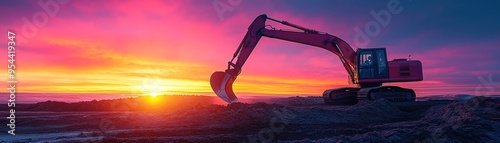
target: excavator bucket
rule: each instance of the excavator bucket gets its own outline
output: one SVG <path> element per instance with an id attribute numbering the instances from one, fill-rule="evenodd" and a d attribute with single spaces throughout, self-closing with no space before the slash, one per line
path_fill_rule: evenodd
<path id="1" fill-rule="evenodd" d="M 236 78 L 236 77 L 229 74 L 225 72 L 219 71 L 215 71 L 211 76 L 210 83 L 213 90 L 219 98 L 220 98 L 229 103 L 238 102 L 238 99 L 234 93 L 232 89 L 232 85 Z"/>

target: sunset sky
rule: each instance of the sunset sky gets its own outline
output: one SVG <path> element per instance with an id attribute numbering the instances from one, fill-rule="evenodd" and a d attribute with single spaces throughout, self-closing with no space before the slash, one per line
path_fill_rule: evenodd
<path id="1" fill-rule="evenodd" d="M 47 0 L 35 1 L 0 1 L 0 27 L 4 40 L 0 40 L 2 56 L 5 61 L 3 79 L 7 81 L 7 54 L 7 29 L 16 32 L 17 43 L 16 58 L 18 81 L 18 93 L 46 93 L 62 96 L 66 93 L 91 94 L 112 94 L 121 96 L 175 94 L 215 95 L 210 88 L 209 77 L 215 70 L 224 70 L 233 53 L 241 41 L 250 23 L 261 13 L 276 19 L 283 20 L 338 36 L 349 43 L 355 48 L 378 47 L 387 47 L 388 59 L 411 57 L 423 61 L 424 81 L 408 83 L 394 83 L 393 85 L 414 89 L 418 96 L 445 94 L 468 94 L 483 95 L 500 94 L 500 1 L 450 1 L 444 2 L 407 0 L 395 1 L 400 3 L 401 13 L 391 14 L 391 19 L 386 26 L 381 28 L 378 34 L 370 38 L 371 42 L 363 44 L 355 42 L 356 27 L 362 29 L 370 22 L 378 20 L 369 11 L 379 12 L 387 9 L 391 1 L 347 1 L 319 0 L 315 1 L 297 0 L 283 1 L 243 0 L 149 1 L 101 1 L 97 0 L 79 1 L 61 1 L 55 6 L 49 6 L 48 14 L 43 3 Z M 263 37 L 244 67 L 242 73 L 235 82 L 234 89 L 237 95 L 270 95 L 274 96 L 319 95 L 326 89 L 348 86 L 347 74 L 337 56 L 319 48 Z M 218 13 L 219 6 L 226 6 L 230 11 Z M 272 22 L 267 22 L 274 27 L 291 29 Z M 3 88 L 9 85 L 5 82 Z"/>

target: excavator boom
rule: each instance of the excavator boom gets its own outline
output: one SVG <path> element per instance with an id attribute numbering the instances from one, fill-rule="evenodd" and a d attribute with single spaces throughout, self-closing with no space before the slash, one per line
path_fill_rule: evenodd
<path id="1" fill-rule="evenodd" d="M 317 47 L 327 50 L 337 55 L 343 63 L 343 65 L 351 78 L 351 82 L 356 83 L 357 76 L 355 71 L 356 67 L 355 65 L 356 53 L 350 46 L 350 45 L 343 40 L 335 36 L 324 33 L 325 34 L 320 34 L 320 32 L 290 23 L 285 21 L 281 21 L 267 17 L 266 15 L 259 15 L 249 27 L 245 36 L 235 52 L 232 58 L 228 63 L 228 67 L 224 72 L 220 71 L 214 72 L 211 77 L 211 86 L 216 95 L 225 101 L 230 103 L 239 101 L 232 90 L 232 85 L 236 78 L 241 72 L 243 66 L 262 36 L 300 43 Z M 268 19 L 303 31 L 304 32 L 287 31 L 272 29 L 265 29 L 265 23 Z M 232 62 L 236 59 L 235 63 Z"/>

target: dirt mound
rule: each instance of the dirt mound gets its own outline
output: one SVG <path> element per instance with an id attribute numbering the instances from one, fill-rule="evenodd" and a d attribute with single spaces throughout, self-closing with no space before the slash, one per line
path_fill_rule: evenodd
<path id="1" fill-rule="evenodd" d="M 410 142 L 414 143 L 429 142 L 500 142 L 500 100 L 495 98 L 475 97 L 469 100 L 451 101 L 425 101 L 406 103 L 391 103 L 385 100 L 380 100 L 358 104 L 353 106 L 337 106 L 319 105 L 315 102 L 318 98 L 309 99 L 305 102 L 300 101 L 303 97 L 292 97 L 279 102 L 263 103 L 234 103 L 226 105 L 207 104 L 208 102 L 200 102 L 188 103 L 165 110 L 140 110 L 133 112 L 28 112 L 18 115 L 28 122 L 19 122 L 20 130 L 30 131 L 28 135 L 21 134 L 15 138 L 4 138 L 0 136 L 5 142 L 22 141 L 26 139 L 41 142 L 58 139 L 62 142 L 89 142 L 101 138 L 103 142 L 136 142 L 140 143 L 147 142 Z M 68 104 L 62 104 L 61 106 L 94 104 L 107 102 L 99 102 Z M 58 125 L 53 124 L 54 119 L 58 119 Z M 101 129 L 107 125 L 112 128 Z M 210 99 L 205 97 L 197 97 L 204 99 Z M 138 105 L 138 109 L 145 108 Z M 185 97 L 175 97 L 180 99 Z"/>
<path id="2" fill-rule="evenodd" d="M 345 133 L 339 134 L 333 134 L 329 137 L 318 139 L 312 139 L 308 138 L 299 140 L 283 140 L 280 142 L 315 142 L 313 143 L 322 142 L 412 142 L 416 143 L 437 142 L 500 142 L 500 102 L 498 99 L 481 97 L 476 97 L 469 100 L 463 101 L 459 101 L 443 106 L 436 106 L 423 113 L 415 120 L 409 120 L 395 123 L 387 122 L 379 122 L 375 125 L 365 126 L 359 129 L 365 132 L 350 135 Z M 385 108 L 392 108 L 388 105 L 381 101 L 372 103 L 372 106 L 368 105 L 352 108 L 359 108 L 368 111 L 376 111 L 373 113 L 384 113 Z M 379 106 L 384 109 L 377 109 Z M 389 110 L 386 113 L 393 111 Z"/>
<path id="3" fill-rule="evenodd" d="M 416 135 L 422 137 L 431 135 L 433 139 L 438 141 L 444 139 L 449 141 L 482 142 L 500 142 L 500 104 L 498 99 L 487 98 L 483 97 L 476 97 L 469 100 L 452 103 L 443 107 L 436 107 L 432 108 L 426 113 L 422 119 L 422 120 L 430 125 L 424 130 Z"/>
<path id="4" fill-rule="evenodd" d="M 319 105 L 323 105 L 324 103 L 323 98 L 318 96 L 319 97 L 305 97 L 295 96 L 297 97 L 279 98 L 274 98 L 270 99 L 270 103 L 274 103 L 289 106 L 302 106 Z"/>

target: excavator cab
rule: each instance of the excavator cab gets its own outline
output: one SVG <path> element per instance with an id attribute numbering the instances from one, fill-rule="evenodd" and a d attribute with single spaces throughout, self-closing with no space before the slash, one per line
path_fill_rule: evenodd
<path id="1" fill-rule="evenodd" d="M 423 80 L 422 65 L 420 61 L 411 59 L 401 58 L 390 61 L 387 60 L 386 48 L 371 48 L 369 49 L 358 49 L 356 53 L 357 53 L 356 63 L 357 65 L 358 83 L 362 88 L 369 87 L 380 86 L 384 83 L 391 82 L 400 82 L 419 81 Z"/>
<path id="2" fill-rule="evenodd" d="M 387 62 L 386 52 L 385 48 L 373 48 L 371 49 L 358 49 L 357 54 L 358 52 L 358 75 L 360 80 L 365 79 L 373 79 L 388 78 L 389 76 Z"/>

